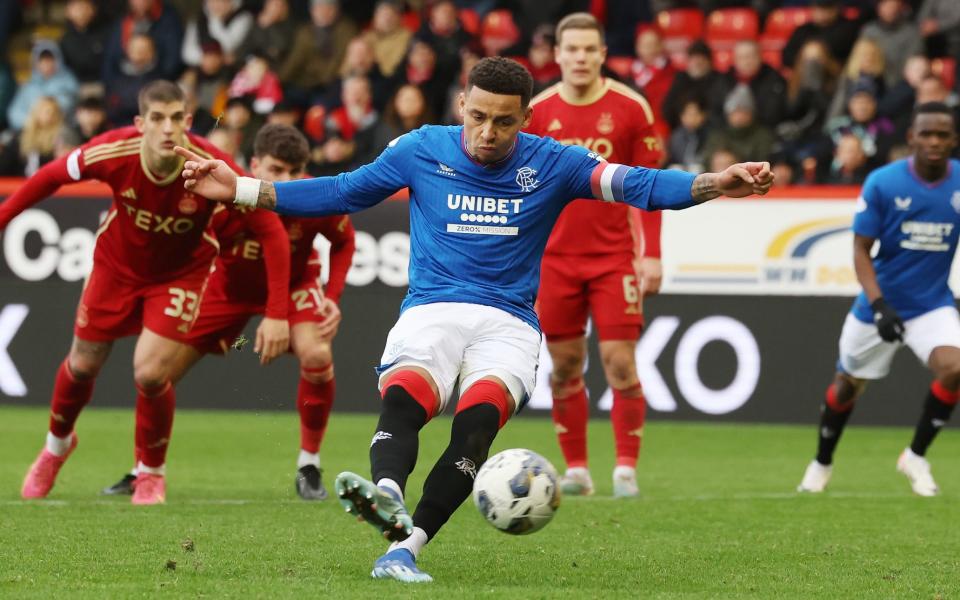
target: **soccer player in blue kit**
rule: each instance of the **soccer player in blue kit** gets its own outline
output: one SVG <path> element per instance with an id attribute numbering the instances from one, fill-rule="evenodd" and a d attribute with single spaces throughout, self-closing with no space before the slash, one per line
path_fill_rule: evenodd
<path id="1" fill-rule="evenodd" d="M 553 224 L 564 207 L 573 199 L 590 197 L 652 210 L 685 208 L 722 195 L 739 197 L 768 191 L 774 180 L 768 163 L 741 163 L 721 172 L 698 175 L 612 164 L 583 148 L 519 132 L 531 118 L 532 79 L 528 71 L 513 60 L 485 57 L 471 71 L 460 105 L 464 126 L 426 126 L 393 140 L 375 162 L 338 176 L 276 184 L 236 176 L 222 165 L 179 150 L 188 160 L 183 173 L 188 188 L 207 198 L 272 209 L 282 214 L 313 215 L 352 213 L 374 205 L 406 186 L 410 189 L 410 240 L 409 289 L 398 320 L 389 334 L 378 371 L 383 408 L 370 447 L 372 482 L 348 471 L 339 475 L 334 486 L 346 510 L 370 523 L 393 545 L 375 562 L 372 576 L 410 582 L 431 581 L 431 577 L 417 568 L 416 557 L 471 492 L 477 469 L 484 463 L 497 432 L 526 402 L 534 386 L 541 336 L 534 308 L 542 255 Z M 455 397 L 457 403 L 449 444 L 429 474 L 412 520 L 402 501 L 406 482 L 417 461 L 419 430 Z"/>
<path id="2" fill-rule="evenodd" d="M 875 170 L 865 181 L 853 223 L 855 273 L 863 289 L 846 318 L 839 341 L 838 372 L 828 389 L 821 413 L 817 457 L 809 464 L 797 491 L 821 493 L 831 478 L 833 453 L 855 403 L 868 381 L 886 377 L 895 353 L 904 343 L 935 375 L 911 444 L 900 454 L 896 468 L 907 477 L 915 494 L 932 497 L 939 492 L 924 455 L 938 432 L 948 420 L 960 396 L 960 319 L 948 281 L 960 231 L 960 162 L 949 158 L 958 141 L 953 111 L 942 103 L 927 103 L 916 107 L 908 136 L 913 155 Z M 871 250 L 877 240 L 880 247 L 872 259 Z"/>

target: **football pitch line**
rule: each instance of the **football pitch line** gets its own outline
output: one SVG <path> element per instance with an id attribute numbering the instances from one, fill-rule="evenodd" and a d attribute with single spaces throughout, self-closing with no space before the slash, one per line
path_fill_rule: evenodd
<path id="1" fill-rule="evenodd" d="M 793 492 L 770 492 L 766 493 L 681 495 L 671 496 L 646 496 L 636 499 L 623 499 L 610 496 L 565 496 L 563 502 L 614 502 L 627 504 L 637 502 L 706 502 L 729 501 L 778 500 L 801 500 L 815 495 Z M 202 506 L 207 505 L 222 506 L 269 505 L 282 504 L 308 504 L 299 499 L 186 499 L 169 502 L 167 506 L 185 505 L 190 506 Z M 96 506 L 123 506 L 127 504 L 120 499 L 94 499 L 87 500 L 0 500 L 0 506 L 45 506 L 54 507 L 91 505 Z M 818 496 L 843 499 L 891 499 L 908 497 L 908 493 L 829 492 Z"/>

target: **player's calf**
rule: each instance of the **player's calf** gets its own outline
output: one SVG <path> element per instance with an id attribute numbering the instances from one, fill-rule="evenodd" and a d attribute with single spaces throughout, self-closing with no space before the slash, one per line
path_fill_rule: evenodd
<path id="1" fill-rule="evenodd" d="M 422 496 L 414 514 L 414 523 L 426 533 L 427 539 L 431 539 L 470 494 L 477 471 L 486 460 L 495 437 L 509 415 L 503 402 L 507 393 L 498 382 L 481 380 L 470 387 L 460 400 L 460 406 L 453 420 L 449 444 L 426 479 Z"/>
<path id="2" fill-rule="evenodd" d="M 401 369 L 391 374 L 383 385 L 381 412 L 376 431 L 370 443 L 370 458 L 373 480 L 378 483 L 385 479 L 395 482 L 401 492 L 405 490 L 406 480 L 416 464 L 419 446 L 418 433 L 434 414 L 437 404 L 436 394 L 428 381 L 420 373 Z"/>

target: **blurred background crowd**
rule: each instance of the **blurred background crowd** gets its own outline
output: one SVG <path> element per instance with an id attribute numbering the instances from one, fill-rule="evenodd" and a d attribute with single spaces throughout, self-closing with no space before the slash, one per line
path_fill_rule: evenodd
<path id="1" fill-rule="evenodd" d="M 553 61 L 553 26 L 563 15 L 580 10 L 591 12 L 606 25 L 609 54 L 605 73 L 636 88 L 652 103 L 667 151 L 666 163 L 692 171 L 717 170 L 739 160 L 771 160 L 782 183 L 857 184 L 870 169 L 906 154 L 905 131 L 914 104 L 937 100 L 956 106 L 957 65 L 960 58 L 960 0 L 4 0 L 0 12 L 0 176 L 29 176 L 41 165 L 111 127 L 130 124 L 137 111 L 137 92 L 147 82 L 161 78 L 177 81 L 186 89 L 195 117 L 193 129 L 247 165 L 255 132 L 265 121 L 293 124 L 306 133 L 312 144 L 310 174 L 334 174 L 372 160 L 393 137 L 427 123 L 459 123 L 455 102 L 470 68 L 484 55 L 513 57 L 530 68 L 539 91 L 558 80 L 559 70 Z"/>

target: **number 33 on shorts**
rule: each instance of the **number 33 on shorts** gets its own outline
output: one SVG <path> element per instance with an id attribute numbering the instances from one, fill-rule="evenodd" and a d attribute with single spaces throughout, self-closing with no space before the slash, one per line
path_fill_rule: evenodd
<path id="1" fill-rule="evenodd" d="M 164 311 L 165 315 L 175 318 L 179 318 L 187 322 L 192 322 L 195 318 L 199 297 L 197 293 L 191 290 L 185 290 L 181 288 L 172 287 L 167 290 L 170 295 L 170 305 Z"/>

